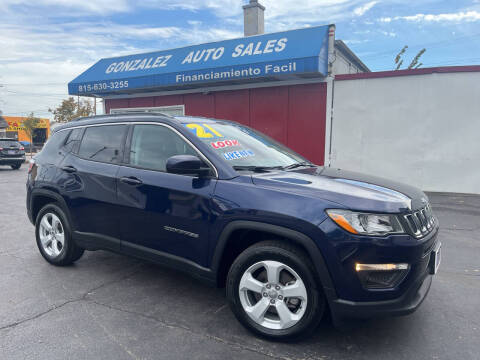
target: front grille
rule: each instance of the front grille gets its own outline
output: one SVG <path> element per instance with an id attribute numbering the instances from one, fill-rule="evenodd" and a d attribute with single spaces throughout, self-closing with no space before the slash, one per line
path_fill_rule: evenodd
<path id="1" fill-rule="evenodd" d="M 429 233 L 434 229 L 436 221 L 435 217 L 433 214 L 430 204 L 421 209 L 412 213 L 408 214 L 404 216 L 405 219 L 411 234 L 412 235 L 417 238 L 421 238 Z"/>

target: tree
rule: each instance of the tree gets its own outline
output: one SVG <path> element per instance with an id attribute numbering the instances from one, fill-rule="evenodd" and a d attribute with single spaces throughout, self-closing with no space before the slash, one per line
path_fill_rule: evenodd
<path id="1" fill-rule="evenodd" d="M 419 61 L 422 55 L 427 51 L 424 47 L 423 49 L 419 51 L 415 57 L 413 59 L 407 69 L 416 69 L 420 68 L 423 64 L 424 63 L 419 63 Z M 408 48 L 406 44 L 396 56 L 394 62 L 395 60 L 395 66 L 396 64 L 395 70 L 400 70 L 400 69 L 403 64 L 403 60 L 402 58 Z"/>
<path id="2" fill-rule="evenodd" d="M 75 118 L 80 117 L 89 116 L 94 114 L 93 104 L 88 100 L 81 100 L 77 102 L 72 96 L 67 99 L 62 101 L 61 105 L 54 109 L 48 109 L 49 112 L 53 113 L 55 122 L 63 123 L 68 122 Z"/>
<path id="3" fill-rule="evenodd" d="M 33 111 L 24 121 L 23 119 L 23 127 L 25 128 L 25 132 L 28 136 L 30 140 L 30 152 L 32 158 L 32 153 L 33 137 L 34 131 L 37 127 L 41 119 L 34 116 L 34 115 Z"/>

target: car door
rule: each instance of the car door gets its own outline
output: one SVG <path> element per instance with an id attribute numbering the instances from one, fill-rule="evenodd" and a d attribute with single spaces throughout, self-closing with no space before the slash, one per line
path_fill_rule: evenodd
<path id="1" fill-rule="evenodd" d="M 118 200 L 120 204 L 122 243 L 122 249 L 130 252 L 139 251 L 151 256 L 169 254 L 188 259 L 202 265 L 206 264 L 208 249 L 209 226 L 212 220 L 211 199 L 216 182 L 215 178 L 204 178 L 166 173 L 166 161 L 170 156 L 187 154 L 199 156 L 199 154 L 179 132 L 164 124 L 151 124 L 139 124 L 132 126 L 127 147 L 126 164 L 121 165 L 117 176 L 118 190 Z"/>
<path id="2" fill-rule="evenodd" d="M 67 202 L 72 219 L 74 229 L 79 235 L 96 242 L 99 246 L 119 250 L 120 245 L 119 236 L 118 220 L 116 209 L 118 205 L 116 190 L 116 177 L 119 168 L 118 164 L 123 157 L 127 129 L 127 125 L 108 124 L 108 125 L 86 127 L 82 138 L 80 129 L 74 129 L 65 145 L 64 151 L 68 152 L 60 167 L 61 175 L 59 182 L 62 194 Z"/>

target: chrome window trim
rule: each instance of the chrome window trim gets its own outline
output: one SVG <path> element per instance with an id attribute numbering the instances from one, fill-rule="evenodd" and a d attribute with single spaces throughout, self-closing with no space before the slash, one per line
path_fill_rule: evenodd
<path id="1" fill-rule="evenodd" d="M 82 125 L 74 126 L 59 130 L 54 133 L 63 132 L 61 131 L 71 130 L 79 128 L 95 127 L 102 126 L 125 125 L 154 125 L 166 127 L 174 132 L 178 135 L 193 148 L 202 159 L 214 170 L 215 174 L 215 179 L 218 180 L 219 176 L 217 168 L 214 165 L 194 144 L 181 133 L 176 129 L 170 125 L 163 123 L 156 122 L 150 121 L 134 122 L 119 122 L 96 124 L 86 125 Z M 116 164 L 121 165 L 127 166 L 130 164 Z"/>

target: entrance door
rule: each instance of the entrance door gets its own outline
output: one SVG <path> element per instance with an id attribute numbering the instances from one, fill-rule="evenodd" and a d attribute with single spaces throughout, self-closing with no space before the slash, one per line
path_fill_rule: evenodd
<path id="1" fill-rule="evenodd" d="M 201 179 L 189 176 L 166 173 L 166 163 L 168 158 L 175 155 L 199 155 L 173 128 L 160 124 L 139 124 L 132 127 L 130 144 L 127 148 L 127 164 L 120 167 L 117 177 L 120 221 L 122 248 L 127 248 L 130 253 L 138 251 L 156 256 L 162 252 L 188 259 L 204 266 L 207 258 L 209 226 L 211 219 L 211 199 L 216 183 L 216 179 Z"/>

